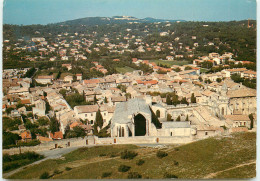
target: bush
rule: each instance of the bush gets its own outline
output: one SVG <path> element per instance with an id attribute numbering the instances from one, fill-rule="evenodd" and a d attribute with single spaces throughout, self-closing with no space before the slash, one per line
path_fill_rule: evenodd
<path id="1" fill-rule="evenodd" d="M 73 168 L 67 167 L 66 166 L 65 170 L 68 171 L 72 169 Z"/>
<path id="2" fill-rule="evenodd" d="M 174 148 L 174 151 L 179 151 L 179 148 Z"/>
<path id="3" fill-rule="evenodd" d="M 105 153 L 102 153 L 98 156 L 100 157 L 107 156 Z"/>
<path id="4" fill-rule="evenodd" d="M 179 177 L 173 174 L 170 174 L 166 172 L 164 175 L 164 178 L 177 178 Z"/>
<path id="5" fill-rule="evenodd" d="M 120 165 L 118 168 L 118 171 L 121 172 L 128 172 L 126 171 L 130 170 L 131 167 L 129 166 L 124 165 Z"/>
<path id="6" fill-rule="evenodd" d="M 112 175 L 112 172 L 103 172 L 101 177 L 104 178 L 108 177 Z"/>
<path id="7" fill-rule="evenodd" d="M 57 169 L 55 169 L 53 173 L 54 174 L 60 174 L 62 172 Z"/>
<path id="8" fill-rule="evenodd" d="M 139 154 L 133 151 L 124 150 L 126 151 L 122 152 L 121 153 L 121 159 L 132 159 L 138 155 Z"/>
<path id="9" fill-rule="evenodd" d="M 44 172 L 40 177 L 40 179 L 48 179 L 50 176 L 48 172 Z"/>
<path id="10" fill-rule="evenodd" d="M 168 156 L 168 153 L 167 153 L 163 151 L 158 151 L 156 155 L 158 158 L 162 158 Z"/>
<path id="11" fill-rule="evenodd" d="M 135 179 L 142 178 L 142 175 L 138 174 L 140 173 L 134 172 L 129 172 L 128 175 L 128 179 Z"/>
<path id="12" fill-rule="evenodd" d="M 137 164 L 139 166 L 144 164 L 146 162 L 142 159 L 140 159 L 136 162 L 136 166 Z"/>
<path id="13" fill-rule="evenodd" d="M 179 165 L 179 162 L 174 160 L 174 165 L 177 166 Z"/>

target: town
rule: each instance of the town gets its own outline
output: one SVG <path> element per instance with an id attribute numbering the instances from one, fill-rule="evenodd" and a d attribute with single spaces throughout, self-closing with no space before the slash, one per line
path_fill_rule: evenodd
<path id="1" fill-rule="evenodd" d="M 249 55 L 244 55 L 238 47 L 232 47 L 233 42 L 219 36 L 214 37 L 215 28 L 217 33 L 222 31 L 221 26 L 216 23 L 197 23 L 198 29 L 204 31 L 209 31 L 213 28 L 213 33 L 203 37 L 203 33 L 199 34 L 191 31 L 178 31 L 185 30 L 186 26 L 195 26 L 186 22 L 140 23 L 130 17 L 119 17 L 123 19 L 132 20 L 126 24 L 117 24 L 94 26 L 81 25 L 78 30 L 69 29 L 67 24 L 56 25 L 57 31 L 44 31 L 43 27 L 14 27 L 10 25 L 4 25 L 3 70 L 3 98 L 2 102 L 3 122 L 3 153 L 14 154 L 32 150 L 39 151 L 77 146 L 121 144 L 182 144 L 216 136 L 225 136 L 239 132 L 256 132 L 257 125 L 256 112 L 256 72 L 255 45 L 241 40 L 240 46 L 247 49 Z M 255 35 L 254 22 L 245 21 L 232 25 L 231 30 L 238 27 Z M 162 30 L 156 33 L 157 29 Z"/>

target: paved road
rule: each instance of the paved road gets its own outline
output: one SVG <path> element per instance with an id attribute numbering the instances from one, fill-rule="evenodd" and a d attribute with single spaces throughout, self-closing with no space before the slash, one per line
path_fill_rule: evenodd
<path id="1" fill-rule="evenodd" d="M 75 150 L 79 148 L 80 147 L 69 147 L 67 148 L 61 148 L 50 150 L 49 150 L 38 152 L 36 152 L 45 156 L 45 158 L 44 159 L 37 161 L 14 170 L 7 173 L 5 173 L 3 174 L 3 178 L 7 178 L 15 173 L 16 173 L 22 170 L 26 167 L 41 163 L 42 162 L 49 159 L 53 159 L 58 158 L 65 154 Z"/>

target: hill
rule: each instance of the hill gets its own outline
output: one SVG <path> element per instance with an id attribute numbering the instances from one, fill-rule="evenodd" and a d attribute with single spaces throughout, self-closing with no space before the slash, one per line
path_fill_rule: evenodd
<path id="1" fill-rule="evenodd" d="M 59 25 L 85 25 L 90 26 L 95 25 L 114 24 L 122 24 L 131 22 L 144 23 L 164 22 L 170 22 L 183 21 L 185 20 L 168 20 L 160 19 L 148 18 L 140 19 L 130 16 L 114 16 L 112 17 L 89 17 L 72 20 L 64 21 L 65 22 L 56 23 Z"/>
<path id="2" fill-rule="evenodd" d="M 48 160 L 36 165 L 28 167 L 8 178 L 11 179 L 38 179 L 44 172 L 48 172 L 51 178 L 56 179 L 92 179 L 109 178 L 118 179 L 129 178 L 129 176 L 142 176 L 142 178 L 158 179 L 175 177 L 183 179 L 219 178 L 252 178 L 256 176 L 256 133 L 237 133 L 227 137 L 216 137 L 203 140 L 180 146 L 174 145 L 169 145 L 166 147 L 140 147 L 132 145 L 116 145 L 89 147 L 84 147 L 65 155 L 59 159 Z M 139 154 L 133 159 L 129 160 L 121 159 L 120 155 L 125 149 L 133 151 Z M 160 158 L 157 156 L 158 150 L 168 154 L 166 157 Z M 121 172 L 122 167 L 127 170 L 125 166 L 128 166 L 129 171 Z"/>

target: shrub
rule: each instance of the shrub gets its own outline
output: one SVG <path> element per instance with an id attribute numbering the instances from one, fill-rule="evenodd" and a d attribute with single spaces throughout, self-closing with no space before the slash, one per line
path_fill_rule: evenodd
<path id="1" fill-rule="evenodd" d="M 179 177 L 173 174 L 170 174 L 166 172 L 164 175 L 164 178 L 177 178 Z"/>
<path id="2" fill-rule="evenodd" d="M 102 178 L 104 178 L 108 177 L 112 175 L 112 172 L 103 172 L 102 174 Z"/>
<path id="3" fill-rule="evenodd" d="M 126 171 L 130 170 L 131 167 L 129 166 L 124 165 L 120 165 L 118 168 L 118 171 L 121 172 L 128 172 Z"/>
<path id="4" fill-rule="evenodd" d="M 43 172 L 45 173 L 41 174 L 40 179 L 48 179 L 50 176 L 48 172 Z"/>
<path id="5" fill-rule="evenodd" d="M 174 160 L 174 165 L 177 166 L 179 165 L 179 162 Z"/>
<path id="6" fill-rule="evenodd" d="M 99 156 L 102 157 L 107 155 L 105 153 L 101 153 Z"/>
<path id="7" fill-rule="evenodd" d="M 67 167 L 66 166 L 65 170 L 68 171 L 72 169 L 73 168 Z"/>
<path id="8" fill-rule="evenodd" d="M 159 150 L 156 155 L 158 158 L 162 158 L 168 156 L 168 153 L 167 153 L 163 151 L 161 151 Z"/>
<path id="9" fill-rule="evenodd" d="M 60 174 L 62 172 L 57 169 L 55 169 L 53 173 L 54 174 Z"/>
<path id="10" fill-rule="evenodd" d="M 146 162 L 142 159 L 139 159 L 136 163 L 136 165 L 140 165 L 139 166 L 144 164 Z"/>
<path id="11" fill-rule="evenodd" d="M 179 148 L 174 148 L 174 151 L 179 151 Z"/>
<path id="12" fill-rule="evenodd" d="M 138 174 L 140 173 L 134 172 L 129 172 L 128 175 L 128 179 L 135 179 L 142 178 L 142 175 Z"/>
<path id="13" fill-rule="evenodd" d="M 124 150 L 126 151 L 122 152 L 121 153 L 121 159 L 132 159 L 138 155 L 139 154 L 133 151 Z"/>

